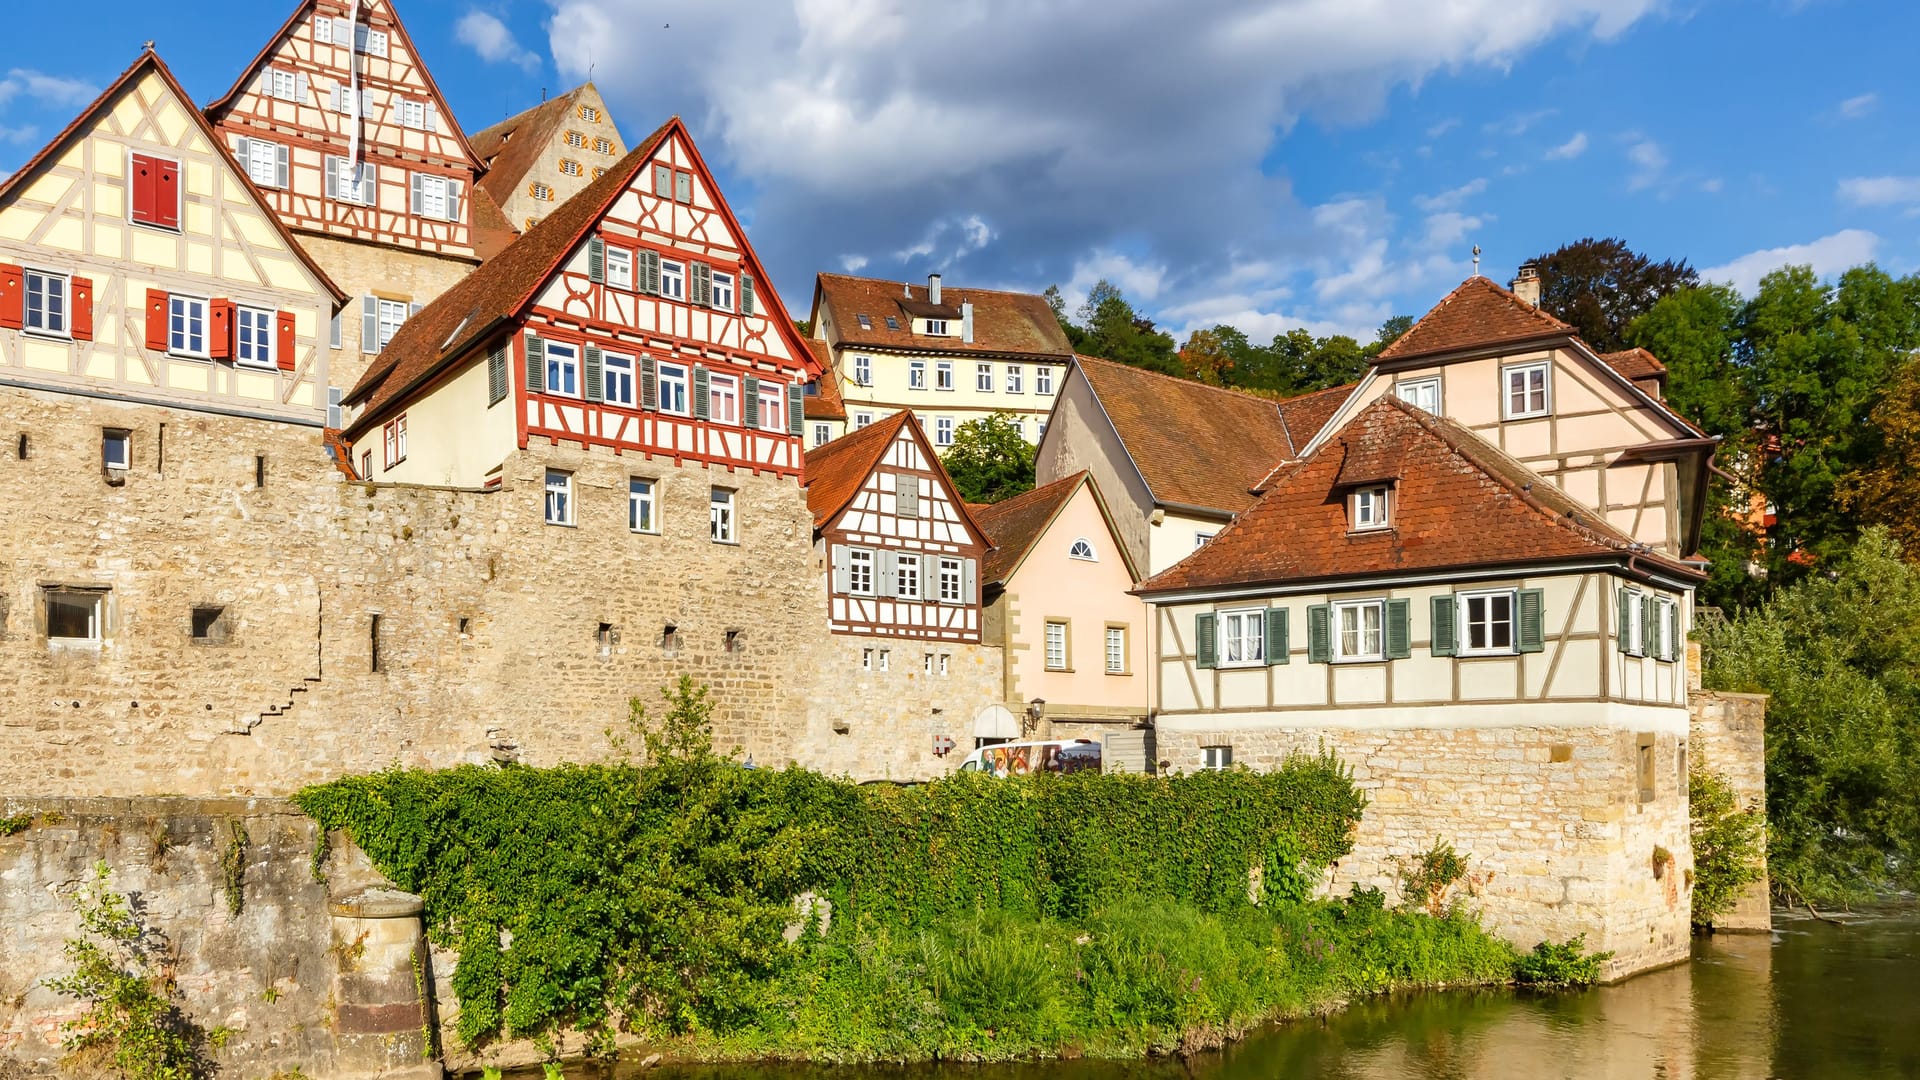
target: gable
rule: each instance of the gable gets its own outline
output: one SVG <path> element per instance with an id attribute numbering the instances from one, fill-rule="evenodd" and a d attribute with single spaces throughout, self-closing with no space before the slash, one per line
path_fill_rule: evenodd
<path id="1" fill-rule="evenodd" d="M 901 537 L 907 531 L 919 531 L 917 539 L 941 545 L 969 548 L 989 546 L 987 538 L 968 512 L 917 425 L 901 424 L 895 434 L 887 439 L 844 508 L 829 524 L 832 532 Z M 899 515 L 897 491 L 902 475 L 917 478 L 916 510 L 904 520 Z"/>

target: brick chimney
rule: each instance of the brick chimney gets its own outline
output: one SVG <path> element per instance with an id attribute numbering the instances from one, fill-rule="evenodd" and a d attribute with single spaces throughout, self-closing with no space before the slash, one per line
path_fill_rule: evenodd
<path id="1" fill-rule="evenodd" d="M 941 304 L 941 274 L 933 273 L 928 275 L 928 301 L 932 304 L 937 305 Z"/>
<path id="2" fill-rule="evenodd" d="M 1541 283 L 1537 265 L 1530 262 L 1521 265 L 1516 272 L 1516 276 L 1510 284 L 1511 291 L 1522 300 L 1534 307 L 1539 307 L 1541 298 Z"/>

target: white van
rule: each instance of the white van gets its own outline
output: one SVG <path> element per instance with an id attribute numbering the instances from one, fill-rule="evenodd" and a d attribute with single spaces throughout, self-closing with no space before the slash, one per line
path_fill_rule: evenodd
<path id="1" fill-rule="evenodd" d="M 959 772 L 976 771 L 999 777 L 1022 776 L 1040 773 L 1066 774 L 1083 771 L 1102 771 L 1102 746 L 1090 738 L 1067 740 L 1016 741 L 993 744 L 976 749 L 959 764 Z"/>

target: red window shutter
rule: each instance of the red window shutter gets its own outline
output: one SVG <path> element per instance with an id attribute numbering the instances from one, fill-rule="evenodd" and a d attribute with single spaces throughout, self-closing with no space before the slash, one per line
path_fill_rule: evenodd
<path id="1" fill-rule="evenodd" d="M 157 159 L 147 155 L 133 154 L 131 158 L 131 178 L 132 220 L 143 223 L 156 223 L 156 188 L 159 168 Z"/>
<path id="2" fill-rule="evenodd" d="M 213 359 L 230 359 L 233 354 L 233 337 L 235 322 L 235 305 L 231 300 L 215 299 L 208 304 L 208 354 Z"/>
<path id="3" fill-rule="evenodd" d="M 0 329 L 23 329 L 24 281 L 24 272 L 22 267 L 16 265 L 0 264 Z"/>
<path id="4" fill-rule="evenodd" d="M 71 319 L 71 336 L 77 341 L 90 341 L 94 338 L 92 280 L 76 276 L 70 279 Z"/>
<path id="5" fill-rule="evenodd" d="M 169 345 L 169 294 L 162 290 L 148 289 L 146 295 L 146 349 L 157 352 L 166 352 Z"/>
<path id="6" fill-rule="evenodd" d="M 279 311 L 276 316 L 276 339 L 274 353 L 277 365 L 282 370 L 292 371 L 296 368 L 294 327 L 295 323 L 293 312 Z"/>
<path id="7" fill-rule="evenodd" d="M 181 193 L 179 179 L 179 168 L 176 162 L 161 159 L 157 161 L 158 167 L 155 186 L 155 206 L 156 224 L 172 228 L 179 228 Z"/>

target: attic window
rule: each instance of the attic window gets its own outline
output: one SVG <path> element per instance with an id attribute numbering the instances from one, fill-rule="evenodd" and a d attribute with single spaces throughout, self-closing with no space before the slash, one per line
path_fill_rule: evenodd
<path id="1" fill-rule="evenodd" d="M 1087 561 L 1097 561 L 1095 551 L 1089 540 L 1085 538 L 1077 538 L 1070 547 L 1069 554 L 1070 558 Z"/>
<path id="2" fill-rule="evenodd" d="M 856 318 L 861 329 L 868 330 L 872 330 L 872 322 L 870 316 L 865 314 L 858 314 Z"/>
<path id="3" fill-rule="evenodd" d="M 1377 485 L 1358 489 L 1352 495 L 1351 513 L 1352 529 L 1356 531 L 1386 528 L 1391 524 L 1389 509 L 1389 488 Z"/>
<path id="4" fill-rule="evenodd" d="M 553 190 L 550 186 L 540 182 L 535 182 L 530 185 L 530 194 L 533 199 L 541 201 L 551 201 L 553 197 Z"/>
<path id="5" fill-rule="evenodd" d="M 613 153 L 613 146 L 610 140 L 603 138 L 597 138 L 594 143 L 594 148 L 596 152 L 609 155 Z"/>
<path id="6" fill-rule="evenodd" d="M 885 319 L 888 329 L 898 331 L 900 328 L 897 318 L 893 316 L 887 316 Z"/>
<path id="7" fill-rule="evenodd" d="M 588 105 L 580 105 L 578 112 L 580 119 L 587 122 L 597 122 L 600 116 L 598 108 Z"/>
<path id="8" fill-rule="evenodd" d="M 567 131 L 565 134 L 565 142 L 569 147 L 578 148 L 584 148 L 587 144 L 585 135 L 577 131 Z"/>
<path id="9" fill-rule="evenodd" d="M 563 159 L 560 163 L 560 169 L 563 174 L 569 176 L 582 176 L 584 171 L 583 167 L 579 161 L 571 159 Z"/>

